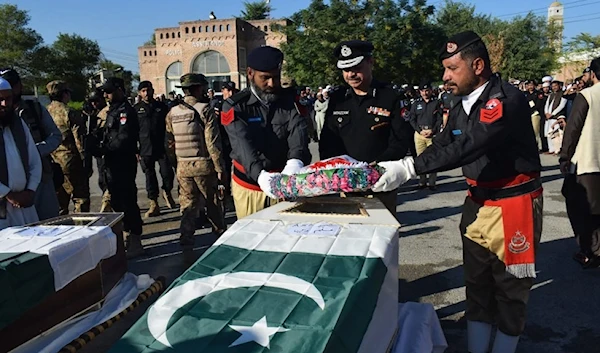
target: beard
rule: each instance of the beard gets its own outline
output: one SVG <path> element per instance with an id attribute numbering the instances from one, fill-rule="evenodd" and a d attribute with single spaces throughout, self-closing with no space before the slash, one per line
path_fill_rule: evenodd
<path id="1" fill-rule="evenodd" d="M 12 106 L 10 107 L 3 107 L 0 111 L 0 126 L 5 127 L 9 125 L 12 121 L 15 115 L 15 113 Z"/>
<path id="2" fill-rule="evenodd" d="M 459 85 L 452 81 L 447 82 L 447 83 L 455 96 L 466 96 L 473 92 L 476 88 L 479 82 L 478 76 L 474 75 L 467 81 L 466 81 L 464 85 Z"/>
<path id="3" fill-rule="evenodd" d="M 273 90 L 272 89 L 262 90 L 252 81 L 250 81 L 250 84 L 252 88 L 258 97 L 263 101 L 268 103 L 272 103 L 276 101 L 278 99 L 279 95 Z"/>

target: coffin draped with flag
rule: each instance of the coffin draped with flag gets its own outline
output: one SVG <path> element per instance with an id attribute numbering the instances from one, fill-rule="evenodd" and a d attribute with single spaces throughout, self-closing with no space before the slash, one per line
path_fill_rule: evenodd
<path id="1" fill-rule="evenodd" d="M 280 213 L 294 203 L 284 202 L 237 222 L 153 304 L 138 322 L 112 348 L 111 353 L 190 352 L 287 352 L 304 353 L 387 352 L 396 333 L 398 286 L 398 224 L 378 200 L 369 200 L 365 206 L 368 215 L 354 216 L 333 215 L 320 217 Z"/>

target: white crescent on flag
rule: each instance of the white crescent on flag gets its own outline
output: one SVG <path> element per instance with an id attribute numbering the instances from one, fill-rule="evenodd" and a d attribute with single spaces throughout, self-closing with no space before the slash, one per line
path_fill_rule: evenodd
<path id="1" fill-rule="evenodd" d="M 323 311 L 325 307 L 325 303 L 321 293 L 313 284 L 293 276 L 276 273 L 248 272 L 233 272 L 191 280 L 180 286 L 174 288 L 158 299 L 148 312 L 147 323 L 150 332 L 157 341 L 168 347 L 172 348 L 166 334 L 170 319 L 177 310 L 193 300 L 222 290 L 263 286 L 289 290 L 312 299 Z"/>

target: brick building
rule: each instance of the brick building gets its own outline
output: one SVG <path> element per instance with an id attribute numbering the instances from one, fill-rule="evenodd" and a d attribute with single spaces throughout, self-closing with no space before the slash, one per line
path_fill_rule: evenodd
<path id="1" fill-rule="evenodd" d="M 246 88 L 246 56 L 251 50 L 262 45 L 268 45 L 278 47 L 280 43 L 286 40 L 285 35 L 277 30 L 275 25 L 286 26 L 290 21 L 286 19 L 276 20 L 271 19 L 251 21 L 234 18 L 200 21 L 180 22 L 178 27 L 160 28 L 155 30 L 156 45 L 146 45 L 138 48 L 140 75 L 141 80 L 147 80 L 153 83 L 156 94 L 166 94 L 172 91 L 182 93 L 180 89 L 174 87 L 179 84 L 179 76 L 191 72 L 205 74 L 214 90 L 220 91 L 221 83 L 225 81 L 233 81 L 241 88 Z"/>

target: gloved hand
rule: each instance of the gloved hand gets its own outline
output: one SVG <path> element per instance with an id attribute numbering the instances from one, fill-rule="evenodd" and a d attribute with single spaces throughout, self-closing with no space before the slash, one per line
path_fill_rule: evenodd
<path id="1" fill-rule="evenodd" d="M 273 173 L 266 172 L 265 170 L 262 170 L 258 177 L 257 182 L 259 185 L 262 191 L 269 197 L 274 199 L 277 198 L 273 194 L 271 190 L 270 182 L 273 175 Z"/>
<path id="2" fill-rule="evenodd" d="M 394 190 L 411 179 L 417 177 L 414 166 L 414 161 L 412 157 L 407 157 L 401 160 L 395 161 L 378 162 L 378 165 L 385 168 L 385 172 L 372 188 L 373 192 L 385 192 Z"/>
<path id="3" fill-rule="evenodd" d="M 302 161 L 298 159 L 291 159 L 287 161 L 286 165 L 281 173 L 281 174 L 290 175 L 297 173 L 300 169 L 304 167 L 304 165 Z"/>

